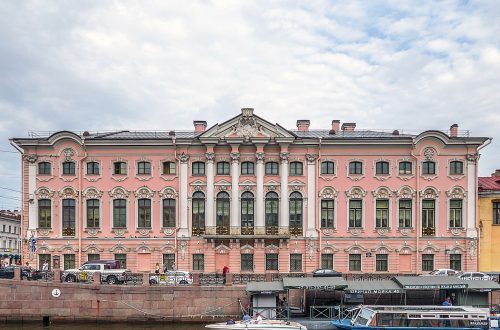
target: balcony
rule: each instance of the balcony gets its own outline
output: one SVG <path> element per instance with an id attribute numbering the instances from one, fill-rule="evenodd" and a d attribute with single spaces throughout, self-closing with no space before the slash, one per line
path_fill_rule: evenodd
<path id="1" fill-rule="evenodd" d="M 205 233 L 205 227 L 193 227 L 192 230 L 192 234 L 193 236 L 197 236 L 204 235 Z"/>
<path id="2" fill-rule="evenodd" d="M 435 227 L 423 227 L 422 230 L 422 236 L 435 236 Z"/>
<path id="3" fill-rule="evenodd" d="M 278 235 L 279 231 L 279 230 L 278 226 L 267 226 L 266 225 L 265 230 L 266 235 Z"/>
<path id="4" fill-rule="evenodd" d="M 301 236 L 303 235 L 303 231 L 302 227 L 290 227 L 289 229 L 291 237 L 292 236 Z"/>
<path id="5" fill-rule="evenodd" d="M 254 227 L 241 227 L 241 234 L 244 235 L 254 235 Z"/>
<path id="6" fill-rule="evenodd" d="M 75 236 L 75 228 L 69 227 L 65 227 L 67 228 L 63 228 L 62 232 L 62 236 Z"/>
<path id="7" fill-rule="evenodd" d="M 219 235 L 228 235 L 230 234 L 230 230 L 229 226 L 217 226 L 216 229 L 216 234 Z"/>

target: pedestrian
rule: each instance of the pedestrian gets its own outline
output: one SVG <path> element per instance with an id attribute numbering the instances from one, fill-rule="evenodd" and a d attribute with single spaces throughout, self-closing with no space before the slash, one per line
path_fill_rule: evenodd
<path id="1" fill-rule="evenodd" d="M 223 274 L 223 282 L 225 285 L 226 281 L 226 274 L 229 273 L 229 267 L 225 265 L 223 268 L 222 272 Z"/>
<path id="2" fill-rule="evenodd" d="M 31 267 L 28 261 L 26 263 L 26 269 L 27 267 L 30 271 L 31 269 Z"/>
<path id="3" fill-rule="evenodd" d="M 256 314 L 256 318 L 255 322 L 256 324 L 260 324 L 262 321 L 262 317 L 260 313 L 258 313 Z"/>
<path id="4" fill-rule="evenodd" d="M 159 263 L 156 263 L 155 270 L 155 274 L 160 274 L 160 268 Z"/>
<path id="5" fill-rule="evenodd" d="M 287 319 L 288 317 L 288 304 L 286 298 L 287 297 L 283 297 L 283 299 L 281 303 L 282 304 L 282 308 L 284 312 L 284 315 Z"/>
<path id="6" fill-rule="evenodd" d="M 243 317 L 242 320 L 245 321 L 250 321 L 251 319 L 252 318 L 248 315 L 249 314 L 245 312 Z"/>
<path id="7" fill-rule="evenodd" d="M 42 271 L 48 271 L 49 269 L 49 263 L 45 260 L 42 266 Z"/>
<path id="8" fill-rule="evenodd" d="M 452 302 L 450 297 L 448 297 L 443 301 L 442 305 L 445 306 L 452 306 Z"/>

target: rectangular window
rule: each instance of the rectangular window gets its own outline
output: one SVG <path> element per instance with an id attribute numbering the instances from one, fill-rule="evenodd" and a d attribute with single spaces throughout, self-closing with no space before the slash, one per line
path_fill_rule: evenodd
<path id="1" fill-rule="evenodd" d="M 321 174 L 329 174 L 333 175 L 335 173 L 334 168 L 334 162 L 329 161 L 325 161 L 321 163 Z"/>
<path id="2" fill-rule="evenodd" d="M 361 271 L 361 254 L 349 254 L 349 271 Z"/>
<path id="3" fill-rule="evenodd" d="M 252 162 L 242 162 L 241 167 L 241 175 L 253 175 L 254 173 L 254 163 Z"/>
<path id="4" fill-rule="evenodd" d="M 176 209 L 175 200 L 173 199 L 163 199 L 163 227 L 176 227 Z"/>
<path id="5" fill-rule="evenodd" d="M 75 207 L 76 209 L 76 204 L 74 199 L 63 199 L 62 219 L 63 235 L 64 236 L 74 236 L 75 234 L 76 217 Z"/>
<path id="6" fill-rule="evenodd" d="M 412 174 L 412 163 L 410 162 L 404 161 L 399 163 L 399 174 L 402 175 L 408 175 Z"/>
<path id="7" fill-rule="evenodd" d="M 63 175 L 75 175 L 75 163 L 73 162 L 63 162 Z"/>
<path id="8" fill-rule="evenodd" d="M 376 271 L 388 271 L 388 255 L 386 254 L 376 254 Z"/>
<path id="9" fill-rule="evenodd" d="M 114 260 L 120 261 L 122 269 L 127 269 L 127 255 L 125 254 L 114 254 Z"/>
<path id="10" fill-rule="evenodd" d="M 290 272 L 302 272 L 302 254 L 290 254 Z"/>
<path id="11" fill-rule="evenodd" d="M 434 270 L 434 255 L 432 254 L 422 254 L 422 271 L 430 271 Z"/>
<path id="12" fill-rule="evenodd" d="M 349 201 L 349 228 L 361 228 L 362 226 L 362 200 L 356 200 L 354 199 Z"/>
<path id="13" fill-rule="evenodd" d="M 278 167 L 278 163 L 276 162 L 267 162 L 265 165 L 265 174 L 268 175 L 278 175 L 279 173 Z"/>
<path id="14" fill-rule="evenodd" d="M 241 254 L 241 271 L 253 271 L 254 269 L 253 254 Z"/>
<path id="15" fill-rule="evenodd" d="M 99 175 L 100 170 L 98 162 L 88 162 L 87 165 L 87 175 Z"/>
<path id="16" fill-rule="evenodd" d="M 113 227 L 116 228 L 126 228 L 126 200 L 124 199 L 116 199 L 114 200 L 113 201 Z"/>
<path id="17" fill-rule="evenodd" d="M 290 165 L 290 175 L 303 175 L 303 164 L 300 162 L 291 162 Z"/>
<path id="18" fill-rule="evenodd" d="M 498 225 L 500 225 L 500 202 L 493 202 L 493 224 Z"/>
<path id="19" fill-rule="evenodd" d="M 203 162 L 193 162 L 192 165 L 192 175 L 205 175 L 205 163 Z"/>
<path id="20" fill-rule="evenodd" d="M 204 254 L 193 254 L 193 270 L 196 271 L 204 271 Z"/>
<path id="21" fill-rule="evenodd" d="M 456 270 L 457 271 L 461 271 L 462 269 L 462 255 L 460 254 L 451 254 L 450 257 L 450 269 Z"/>
<path id="22" fill-rule="evenodd" d="M 388 223 L 389 211 L 389 201 L 385 199 L 377 199 L 376 202 L 376 227 L 379 228 L 387 228 L 389 227 Z"/>
<path id="23" fill-rule="evenodd" d="M 266 265 L 265 263 L 266 268 L 264 269 L 269 270 L 278 270 L 278 254 L 271 253 L 267 253 L 269 254 L 266 254 L 266 261 L 265 259 Z"/>
<path id="24" fill-rule="evenodd" d="M 228 162 L 218 162 L 217 165 L 217 175 L 229 175 L 230 173 L 230 166 Z"/>
<path id="25" fill-rule="evenodd" d="M 138 162 L 138 168 L 137 174 L 142 175 L 151 175 L 151 163 L 149 162 Z"/>
<path id="26" fill-rule="evenodd" d="M 162 166 L 163 168 L 163 174 L 168 175 L 172 175 L 176 174 L 176 166 L 175 162 L 163 162 Z"/>
<path id="27" fill-rule="evenodd" d="M 42 162 L 38 163 L 38 174 L 41 175 L 50 175 L 51 173 L 51 164 L 48 162 Z"/>
<path id="28" fill-rule="evenodd" d="M 175 254 L 171 253 L 167 253 L 169 254 L 163 254 L 163 270 L 166 271 L 175 271 Z"/>
<path id="29" fill-rule="evenodd" d="M 349 163 L 349 174 L 354 175 L 361 175 L 362 173 L 362 162 L 356 161 L 354 161 Z"/>
<path id="30" fill-rule="evenodd" d="M 47 199 L 41 199 L 39 200 L 38 201 L 38 227 L 41 228 L 51 228 L 51 200 Z M 4 233 L 5 231 L 5 224 L 4 226 Z"/>
<path id="31" fill-rule="evenodd" d="M 334 269 L 334 255 L 332 254 L 322 254 L 321 257 L 321 268 L 332 269 Z"/>
<path id="32" fill-rule="evenodd" d="M 462 175 L 463 173 L 463 162 L 459 161 L 453 161 L 451 162 L 450 163 L 450 175 Z"/>
<path id="33" fill-rule="evenodd" d="M 435 162 L 431 161 L 426 161 L 422 163 L 422 173 L 425 175 L 434 175 L 435 173 Z"/>
<path id="34" fill-rule="evenodd" d="M 76 264 L 75 260 L 75 254 L 64 254 L 63 257 L 63 268 L 64 270 L 69 269 L 74 269 Z"/>
<path id="35" fill-rule="evenodd" d="M 139 199 L 138 202 L 138 227 L 141 228 L 151 228 L 151 200 L 149 199 Z"/>
<path id="36" fill-rule="evenodd" d="M 100 226 L 100 221 L 99 200 L 97 199 L 91 199 L 87 200 L 87 228 L 99 228 Z"/>
<path id="37" fill-rule="evenodd" d="M 326 200 L 326 199 L 321 201 L 321 227 L 324 228 L 334 228 L 334 200 Z"/>
<path id="38" fill-rule="evenodd" d="M 411 228 L 412 226 L 412 200 L 410 199 L 402 199 L 400 200 L 399 201 L 399 228 Z"/>
<path id="39" fill-rule="evenodd" d="M 89 261 L 100 260 L 100 254 L 88 254 L 88 256 L 87 260 Z"/>
<path id="40" fill-rule="evenodd" d="M 435 200 L 423 200 L 422 203 L 422 235 L 425 236 L 434 236 L 435 234 Z"/>
<path id="41" fill-rule="evenodd" d="M 450 224 L 450 228 L 461 228 L 462 226 L 462 200 L 460 199 L 451 199 L 450 202 L 450 207 L 449 211 L 450 211 L 449 217 Z"/>
<path id="42" fill-rule="evenodd" d="M 125 162 L 115 162 L 114 165 L 114 169 L 113 173 L 116 175 L 126 175 L 127 173 L 127 163 Z"/>
<path id="43" fill-rule="evenodd" d="M 385 175 L 389 174 L 389 163 L 384 161 L 385 162 L 377 162 L 376 165 L 376 174 L 379 175 Z"/>

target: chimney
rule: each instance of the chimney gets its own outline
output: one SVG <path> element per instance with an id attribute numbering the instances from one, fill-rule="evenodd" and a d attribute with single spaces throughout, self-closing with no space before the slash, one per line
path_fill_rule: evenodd
<path id="1" fill-rule="evenodd" d="M 342 129 L 344 131 L 354 131 L 356 126 L 356 123 L 344 123 L 343 122 L 341 130 Z"/>
<path id="2" fill-rule="evenodd" d="M 205 121 L 193 121 L 194 127 L 195 128 L 195 132 L 200 133 L 205 131 L 207 124 L 207 122 Z"/>
<path id="3" fill-rule="evenodd" d="M 333 134 L 332 135 L 337 133 L 340 129 L 340 120 L 332 120 L 332 127 L 329 133 L 329 134 Z"/>
<path id="4" fill-rule="evenodd" d="M 310 120 L 297 120 L 297 127 L 298 131 L 303 132 L 309 132 Z"/>
<path id="5" fill-rule="evenodd" d="M 492 177 L 500 177 L 500 169 L 496 169 L 494 173 L 492 173 Z"/>
<path id="6" fill-rule="evenodd" d="M 458 126 L 457 124 L 453 124 L 450 128 L 450 137 L 457 137 L 458 133 Z"/>

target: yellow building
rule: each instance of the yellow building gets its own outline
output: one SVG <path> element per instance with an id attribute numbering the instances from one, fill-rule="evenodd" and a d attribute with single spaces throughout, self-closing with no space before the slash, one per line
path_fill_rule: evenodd
<path id="1" fill-rule="evenodd" d="M 480 227 L 479 271 L 486 272 L 500 272 L 500 257 L 499 253 L 500 241 L 500 170 L 496 170 L 491 177 L 478 177 L 479 201 L 479 229 Z"/>

